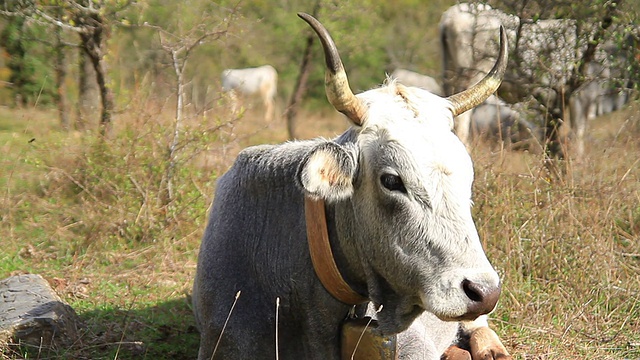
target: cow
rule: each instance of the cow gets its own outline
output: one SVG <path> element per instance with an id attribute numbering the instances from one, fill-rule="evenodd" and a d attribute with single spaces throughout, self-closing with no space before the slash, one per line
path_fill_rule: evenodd
<path id="1" fill-rule="evenodd" d="M 419 87 L 431 92 L 436 95 L 443 96 L 444 94 L 443 90 L 439 83 L 432 77 L 408 70 L 400 68 L 396 68 L 389 77 L 396 79 L 401 83 L 406 86 Z"/>
<path id="2" fill-rule="evenodd" d="M 249 96 L 258 96 L 262 101 L 265 111 L 265 120 L 270 121 L 275 115 L 275 105 L 277 90 L 278 75 L 276 70 L 270 64 L 257 67 L 240 69 L 227 69 L 222 72 L 221 77 L 222 88 L 223 92 L 230 92 L 233 102 L 234 114 L 237 110 L 238 95 Z"/>
<path id="3" fill-rule="evenodd" d="M 439 26 L 440 36 L 443 53 L 443 87 L 446 94 L 451 94 L 473 83 L 486 74 L 497 54 L 497 42 L 494 34 L 500 25 L 506 28 L 510 42 L 512 58 L 519 66 L 510 66 L 499 92 L 509 104 L 514 104 L 534 94 L 542 94 L 538 101 L 549 110 L 546 113 L 558 118 L 567 118 L 567 122 L 576 134 L 577 156 L 581 158 L 587 118 L 577 111 L 575 116 L 571 116 L 562 99 L 563 94 L 572 91 L 568 86 L 579 62 L 587 48 L 587 41 L 578 37 L 579 27 L 576 21 L 571 19 L 560 19 L 524 20 L 514 15 L 508 14 L 484 4 L 461 3 L 451 7 L 443 13 Z M 601 93 L 584 97 L 587 92 L 583 91 L 576 103 L 583 104 L 591 103 L 588 97 L 600 97 L 605 89 L 601 86 L 609 79 L 609 72 L 601 71 L 599 75 L 601 80 L 591 89 Z M 469 140 L 469 126 L 471 113 L 467 113 L 457 120 L 457 132 L 464 143 Z M 593 63 L 587 64 L 586 68 L 593 64 L 602 63 L 611 53 L 605 46 L 600 46 Z M 604 96 L 601 111 L 608 111 L 614 107 L 608 107 Z M 612 88 L 613 84 L 607 81 L 607 87 Z"/>
<path id="4" fill-rule="evenodd" d="M 481 138 L 502 141 L 508 144 L 515 144 L 514 148 L 519 148 L 530 149 L 532 145 L 540 144 L 543 140 L 542 129 L 530 121 L 528 119 L 531 112 L 525 104 L 516 104 L 512 106 L 495 95 L 491 95 L 482 104 L 471 110 L 470 135 L 474 138 Z"/>
<path id="5" fill-rule="evenodd" d="M 583 155 L 585 151 L 583 139 L 587 136 L 587 121 L 622 108 L 630 100 L 630 81 L 619 69 L 620 64 L 624 61 L 620 56 L 613 56 L 603 59 L 601 63 L 591 62 L 586 65 L 585 75 L 586 81 L 575 90 L 569 100 L 569 112 L 574 133 L 579 141 L 576 142 L 576 153 Z M 608 54 L 616 54 L 611 49 Z M 613 61 L 616 66 L 611 66 Z"/>
<path id="6" fill-rule="evenodd" d="M 484 101 L 500 84 L 507 62 L 506 38 L 502 35 L 501 53 L 493 69 L 478 83 L 461 92 L 445 98 L 419 88 L 404 86 L 390 79 L 380 87 L 354 95 L 335 44 L 325 27 L 309 14 L 298 14 L 319 36 L 326 57 L 325 88 L 328 101 L 351 122 L 352 126 L 336 138 L 291 141 L 276 145 L 258 145 L 242 150 L 229 170 L 217 180 L 216 191 L 199 252 L 192 299 L 195 318 L 201 335 L 198 359 L 340 359 L 340 337 L 343 320 L 365 314 L 368 307 L 374 308 L 380 334 L 398 334 L 400 359 L 437 359 L 451 345 L 470 335 L 471 351 L 478 350 L 474 358 L 509 355 L 487 323 L 487 314 L 495 308 L 501 290 L 500 279 L 484 253 L 470 210 L 473 167 L 468 152 L 452 131 L 454 117 Z"/>

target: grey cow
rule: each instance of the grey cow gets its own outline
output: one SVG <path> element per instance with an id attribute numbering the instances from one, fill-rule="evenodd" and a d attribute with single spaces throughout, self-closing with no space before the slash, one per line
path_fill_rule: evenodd
<path id="1" fill-rule="evenodd" d="M 526 148 L 530 148 L 530 145 L 539 145 L 543 140 L 543 136 L 542 129 L 526 119 L 531 111 L 523 104 L 510 105 L 495 95 L 491 95 L 488 99 L 471 111 L 471 135 L 475 138 L 495 139 L 506 142 L 510 144 L 522 145 Z"/>
<path id="2" fill-rule="evenodd" d="M 380 311 L 376 313 L 382 334 L 399 333 L 401 359 L 436 358 L 450 345 L 456 343 L 459 333 L 490 332 L 485 315 L 494 309 L 500 293 L 500 279 L 484 254 L 470 211 L 473 166 L 464 146 L 452 132 L 453 117 L 479 104 L 499 86 L 507 61 L 506 44 L 493 70 L 481 82 L 458 94 L 443 98 L 421 89 L 402 86 L 393 82 L 354 96 L 336 48 L 327 30 L 314 18 L 306 14 L 299 14 L 319 35 L 326 55 L 326 95 L 333 106 L 348 117 L 353 126 L 334 140 L 318 139 L 250 147 L 242 151 L 229 171 L 219 178 L 208 224 L 202 240 L 193 291 L 193 307 L 201 337 L 198 359 L 273 359 L 277 354 L 280 359 L 340 359 L 340 325 L 352 310 L 361 316 L 369 304 Z M 308 244 L 307 226 L 319 222 L 326 231 L 336 265 L 349 297 L 322 280 L 323 268 L 314 269 Z M 492 356 L 508 354 L 496 336 L 484 337 L 477 349 Z M 309 212 L 320 205 L 321 212 Z"/>

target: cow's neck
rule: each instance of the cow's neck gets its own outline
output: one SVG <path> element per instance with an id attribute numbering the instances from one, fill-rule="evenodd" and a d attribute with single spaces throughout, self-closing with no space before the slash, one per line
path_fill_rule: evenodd
<path id="1" fill-rule="evenodd" d="M 335 226 L 327 226 L 333 225 L 333 216 L 326 216 L 325 206 L 323 200 L 315 200 L 305 196 L 305 212 L 307 227 L 307 235 L 309 243 L 309 248 L 313 262 L 315 272 L 325 288 L 334 298 L 346 304 L 355 305 L 364 303 L 369 300 L 359 292 L 355 290 L 348 277 L 349 271 L 345 271 L 350 267 L 346 265 L 344 253 L 336 240 L 332 242 L 329 235 L 335 235 Z"/>

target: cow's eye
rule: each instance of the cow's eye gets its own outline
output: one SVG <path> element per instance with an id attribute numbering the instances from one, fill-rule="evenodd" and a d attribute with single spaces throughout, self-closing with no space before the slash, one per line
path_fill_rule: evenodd
<path id="1" fill-rule="evenodd" d="M 380 181 L 383 186 L 389 190 L 394 191 L 398 191 L 406 193 L 407 191 L 402 180 L 399 176 L 391 174 L 384 174 L 380 177 Z"/>

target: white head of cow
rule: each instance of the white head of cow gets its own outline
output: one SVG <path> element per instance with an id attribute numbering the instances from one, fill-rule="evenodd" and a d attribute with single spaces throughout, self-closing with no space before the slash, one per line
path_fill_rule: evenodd
<path id="1" fill-rule="evenodd" d="M 425 309 L 444 320 L 467 320 L 492 311 L 498 299 L 500 291 L 499 277 L 485 256 L 471 215 L 471 190 L 473 171 L 471 160 L 465 148 L 452 131 L 454 117 L 478 105 L 498 88 L 506 66 L 506 37 L 501 30 L 501 54 L 492 71 L 480 82 L 467 90 L 444 99 L 419 88 L 406 87 L 391 80 L 380 88 L 355 95 L 351 92 L 343 66 L 334 43 L 327 31 L 317 20 L 306 14 L 298 14 L 316 31 L 323 45 L 327 67 L 325 82 L 328 99 L 336 109 L 346 115 L 356 125 L 335 142 L 322 143 L 299 168 L 299 179 L 307 194 L 334 203 L 337 232 L 357 240 L 342 245 L 347 259 L 359 259 L 361 263 L 349 265 L 353 281 L 365 284 L 369 299 L 384 308 L 379 314 L 381 329 L 388 331 L 400 331 Z"/>

